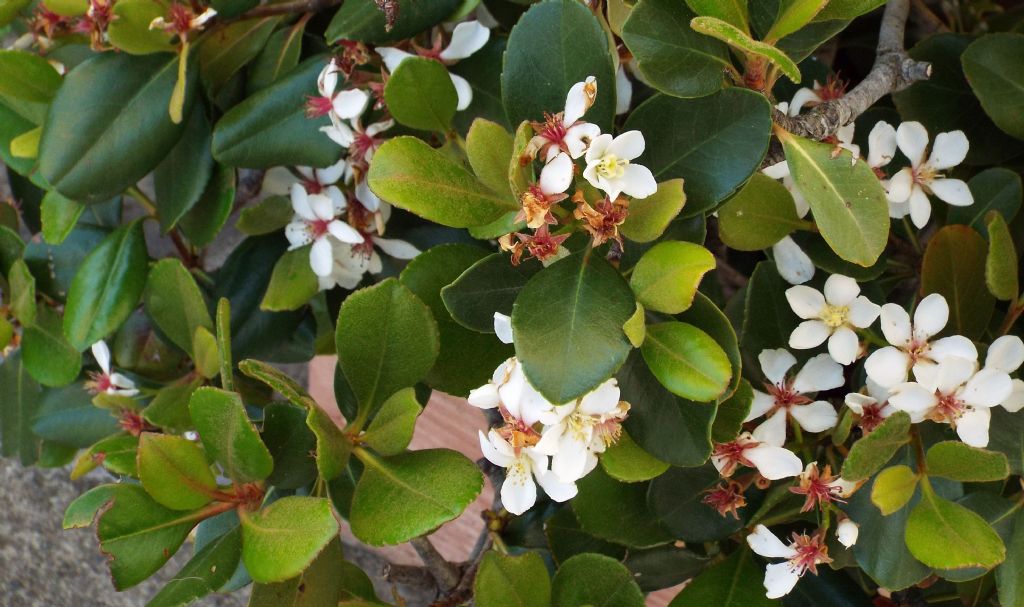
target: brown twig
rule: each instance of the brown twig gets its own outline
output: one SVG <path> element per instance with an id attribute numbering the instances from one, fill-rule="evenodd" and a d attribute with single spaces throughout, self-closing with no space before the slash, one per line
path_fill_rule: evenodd
<path id="1" fill-rule="evenodd" d="M 791 133 L 817 140 L 822 140 L 832 135 L 841 127 L 850 123 L 885 95 L 902 90 L 915 82 L 929 78 L 932 70 L 931 63 L 914 60 L 907 53 L 904 46 L 905 28 L 911 0 L 890 0 L 886 5 L 880 28 L 875 62 L 870 72 L 858 85 L 842 97 L 817 106 L 810 111 L 795 117 L 790 117 L 777 110 L 773 110 L 773 122 Z"/>
<path id="2" fill-rule="evenodd" d="M 427 537 L 419 537 L 411 540 L 411 544 L 425 565 L 434 577 L 439 587 L 443 592 L 447 592 L 456 587 L 461 579 L 461 572 L 459 567 L 445 559 Z"/>

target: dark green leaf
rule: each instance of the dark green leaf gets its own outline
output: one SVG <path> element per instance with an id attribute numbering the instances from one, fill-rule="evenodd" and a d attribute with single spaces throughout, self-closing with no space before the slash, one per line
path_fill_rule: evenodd
<path id="1" fill-rule="evenodd" d="M 781 183 L 757 172 L 741 191 L 731 198 L 718 210 L 719 232 L 724 243 L 737 250 L 752 251 L 768 248 L 795 230 L 802 228 L 806 224 L 797 215 L 792 196 Z"/>
<path id="2" fill-rule="evenodd" d="M 179 227 L 188 240 L 196 247 L 204 247 L 211 244 L 225 224 L 232 210 L 235 192 L 235 172 L 221 165 L 217 165 L 199 200 L 179 221 Z"/>
<path id="3" fill-rule="evenodd" d="M 623 483 L 615 480 L 599 467 L 577 482 L 579 493 L 571 502 L 573 510 L 582 529 L 600 538 L 634 548 L 642 548 L 669 543 L 673 536 L 668 533 L 647 505 L 648 483 Z"/>
<path id="4" fill-rule="evenodd" d="M 282 196 L 271 196 L 252 206 L 244 208 L 239 215 L 236 226 L 239 231 L 247 235 L 261 235 L 281 230 L 293 219 L 294 211 L 289 198 Z"/>
<path id="5" fill-rule="evenodd" d="M 518 265 L 513 265 L 508 255 L 501 253 L 495 253 L 484 258 L 472 265 L 448 286 L 442 289 L 441 294 L 446 308 L 454 320 L 467 328 L 483 333 L 493 333 L 493 316 L 496 311 L 510 316 L 516 298 L 529 279 L 542 269 L 541 263 L 533 259 L 525 261 Z"/>
<path id="6" fill-rule="evenodd" d="M 905 412 L 897 411 L 871 432 L 854 443 L 847 458 L 843 464 L 842 471 L 842 477 L 849 481 L 857 481 L 868 478 L 888 462 L 899 449 L 910 440 L 908 433 L 911 425 L 910 418 Z"/>
<path id="7" fill-rule="evenodd" d="M 557 571 L 552 584 L 552 607 L 579 607 L 585 605 L 600 605 L 604 607 L 643 607 L 644 597 L 628 569 L 620 563 L 606 556 L 595 554 L 581 554 L 566 560 Z"/>
<path id="8" fill-rule="evenodd" d="M 310 264 L 310 246 L 305 246 L 284 253 L 275 265 L 266 293 L 260 305 L 261 310 L 274 311 L 296 310 L 307 304 L 319 291 L 318 279 Z"/>
<path id="9" fill-rule="evenodd" d="M 22 343 L 22 355 L 25 368 L 33 378 L 43 385 L 56 387 L 68 384 L 76 379 L 81 369 L 81 354 L 67 342 L 63 333 L 61 316 L 50 308 L 43 306 L 38 309 L 34 324 L 23 328 Z"/>
<path id="10" fill-rule="evenodd" d="M 167 583 L 147 604 L 146 607 L 181 607 L 217 591 L 229 581 L 237 568 L 241 558 L 241 530 L 237 527 L 196 551 L 195 555 Z"/>
<path id="11" fill-rule="evenodd" d="M 964 207 L 950 206 L 947 216 L 947 222 L 967 225 L 987 237 L 987 228 L 985 218 L 989 211 L 997 211 L 1002 214 L 1007 223 L 1012 222 L 1019 212 L 1022 202 L 1022 187 L 1020 175 L 1013 171 L 1000 167 L 993 167 L 980 172 L 967 182 L 974 199 L 974 204 Z"/>
<path id="12" fill-rule="evenodd" d="M 248 94 L 252 94 L 276 82 L 281 76 L 294 68 L 299 63 L 302 46 L 302 41 L 307 20 L 299 19 L 296 23 L 282 28 L 271 35 L 266 44 L 254 60 L 248 72 L 247 87 Z"/>
<path id="13" fill-rule="evenodd" d="M 1004 480 L 1010 473 L 1006 456 L 1001 453 L 973 447 L 958 441 L 942 441 L 929 448 L 927 454 L 928 474 L 965 482 L 982 482 Z"/>
<path id="14" fill-rule="evenodd" d="M 765 597 L 764 589 L 761 583 L 762 573 L 760 565 L 756 562 L 751 551 L 739 548 L 724 561 L 717 564 L 698 576 L 679 593 L 670 603 L 670 607 L 702 607 L 714 605 L 716 607 L 768 607 L 777 603 Z"/>
<path id="15" fill-rule="evenodd" d="M 22 465 L 29 466 L 37 461 L 41 447 L 41 441 L 32 431 L 33 420 L 40 404 L 42 390 L 38 383 L 29 376 L 22 360 L 22 354 L 16 351 L 6 357 L 0 367 L 0 390 L 5 395 L 4 404 L 0 409 L 0 455 L 10 458 L 18 457 Z"/>
<path id="16" fill-rule="evenodd" d="M 194 333 L 200 327 L 213 331 L 213 323 L 202 294 L 192 275 L 176 258 L 166 258 L 154 264 L 148 276 L 144 299 L 146 312 L 154 322 L 172 342 L 186 352 L 191 353 Z"/>
<path id="17" fill-rule="evenodd" d="M 156 168 L 154 172 L 154 187 L 158 214 L 162 230 L 166 232 L 172 229 L 177 223 L 200 199 L 213 171 L 213 161 L 210 150 L 211 126 L 204 109 L 200 103 L 191 113 L 180 140 Z"/>
<path id="18" fill-rule="evenodd" d="M 995 300 L 989 292 L 985 280 L 985 268 L 988 245 L 980 235 L 968 226 L 950 225 L 942 228 L 929 241 L 921 267 L 921 294 L 939 293 L 944 296 L 949 305 L 950 315 L 947 330 L 972 338 L 979 338 L 987 328 L 994 309 Z"/>
<path id="19" fill-rule="evenodd" d="M 652 481 L 648 497 L 649 507 L 673 536 L 687 542 L 701 542 L 723 539 L 742 527 L 742 521 L 729 516 L 721 516 L 717 510 L 702 502 L 706 490 L 713 488 L 721 480 L 717 471 L 711 464 L 696 468 L 674 468 Z M 741 507 L 740 517 L 749 513 Z"/>
<path id="20" fill-rule="evenodd" d="M 1024 35 L 1017 33 L 996 33 L 983 36 L 971 44 L 962 54 L 961 61 L 966 78 L 988 116 L 1005 132 L 1019 139 L 1024 139 L 1024 69 L 1019 58 L 1024 49 Z"/>
<path id="21" fill-rule="evenodd" d="M 73 384 L 63 388 L 47 390 L 42 394 L 41 403 L 32 421 L 32 431 L 42 439 L 81 448 L 87 447 L 93 443 L 117 431 L 117 419 L 108 411 L 92 405 L 92 395 L 80 384 Z"/>
<path id="22" fill-rule="evenodd" d="M 450 128 L 458 100 L 455 88 L 445 67 L 439 62 L 424 58 L 412 57 L 401 62 L 388 79 L 384 91 L 384 97 L 388 108 L 397 122 L 411 128 L 444 133 Z"/>
<path id="23" fill-rule="evenodd" d="M 204 37 L 196 52 L 196 59 L 199 63 L 200 77 L 207 88 L 214 97 L 234 74 L 257 56 L 281 19 L 280 15 L 260 18 L 241 20 L 228 24 L 224 27 L 212 31 L 210 35 Z"/>
<path id="24" fill-rule="evenodd" d="M 343 4 L 329 24 L 325 35 L 328 42 L 332 44 L 344 39 L 376 44 L 394 42 L 411 37 L 441 22 L 460 6 L 459 0 L 436 0 L 429 2 L 420 2 L 416 0 L 398 0 L 398 17 L 390 31 L 386 27 L 386 20 L 383 13 L 374 2 L 347 2 Z"/>

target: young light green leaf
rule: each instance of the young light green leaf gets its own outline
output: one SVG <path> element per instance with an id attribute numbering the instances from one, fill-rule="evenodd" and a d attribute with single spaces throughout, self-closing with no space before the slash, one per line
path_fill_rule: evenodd
<path id="1" fill-rule="evenodd" d="M 140 436 L 138 456 L 138 472 L 144 489 L 161 505 L 177 510 L 190 510 L 202 507 L 211 501 L 217 485 L 205 455 L 199 445 L 180 437 L 146 432 Z"/>
<path id="2" fill-rule="evenodd" d="M 192 354 L 193 336 L 199 327 L 212 331 L 213 325 L 205 300 L 193 277 L 177 258 L 165 258 L 153 265 L 147 278 L 145 294 L 143 298 L 147 313 L 154 322 L 173 343 L 188 353 Z"/>
<path id="3" fill-rule="evenodd" d="M 418 57 L 410 57 L 402 62 L 387 80 L 384 90 L 384 97 L 388 108 L 397 122 L 411 128 L 444 133 L 451 128 L 451 121 L 455 114 L 458 97 L 446 68 L 440 62 Z"/>
<path id="4" fill-rule="evenodd" d="M 885 517 L 901 509 L 912 499 L 920 477 L 909 467 L 905 465 L 897 465 L 885 469 L 878 474 L 871 488 L 871 500 Z"/>
<path id="5" fill-rule="evenodd" d="M 526 552 L 518 556 L 505 555 L 495 551 L 488 551 L 481 560 L 474 584 L 474 603 L 480 607 L 549 607 L 551 599 L 551 584 L 547 568 L 542 557 L 536 552 Z"/>
<path id="6" fill-rule="evenodd" d="M 514 160 L 519 160 L 513 156 L 513 137 L 500 124 L 478 117 L 472 124 L 466 136 L 466 151 L 468 160 L 475 175 L 482 183 L 497 193 L 513 197 L 508 176 L 510 163 Z"/>
<path id="7" fill-rule="evenodd" d="M 385 401 L 361 438 L 364 443 L 382 455 L 395 455 L 404 451 L 412 439 L 416 421 L 423 409 L 416 398 L 415 389 L 410 387 L 398 391 Z"/>
<path id="8" fill-rule="evenodd" d="M 629 240 L 642 243 L 654 241 L 663 234 L 671 222 L 683 209 L 686 202 L 683 179 L 672 179 L 658 184 L 658 188 L 655 194 L 644 199 L 631 201 L 629 215 L 620 227 L 620 232 Z"/>
<path id="9" fill-rule="evenodd" d="M 679 322 L 671 321 L 648 326 L 646 338 L 641 348 L 644 360 L 660 383 L 672 393 L 687 399 L 699 402 L 712 401 L 724 393 L 732 377 L 732 367 L 728 357 L 719 344 L 706 333 L 695 326 Z"/>
<path id="10" fill-rule="evenodd" d="M 235 482 L 250 482 L 264 479 L 270 475 L 274 464 L 269 452 L 247 416 L 240 396 L 236 393 L 205 386 L 192 393 L 189 407 L 191 416 L 206 450 L 224 468 L 225 474 Z"/>
<path id="11" fill-rule="evenodd" d="M 31 326 L 35 322 L 37 310 L 35 279 L 23 259 L 16 259 L 12 265 L 8 277 L 8 282 L 10 287 L 9 298 L 9 307 L 23 327 Z"/>
<path id="12" fill-rule="evenodd" d="M 867 267 L 873 264 L 881 254 L 888 240 L 889 228 L 888 204 L 883 190 L 876 175 L 864 162 L 853 162 L 850 154 L 846 149 L 835 155 L 835 146 L 811 141 L 780 130 L 779 134 L 796 186 L 809 202 L 817 225 L 822 235 L 836 253 L 845 260 Z"/>
<path id="13" fill-rule="evenodd" d="M 645 451 L 633 441 L 627 433 L 623 432 L 617 442 L 606 450 L 599 460 L 607 474 L 618 481 L 631 483 L 649 480 L 658 476 L 663 473 L 669 468 L 669 464 L 659 460 Z"/>
<path id="14" fill-rule="evenodd" d="M 1008 226 L 1002 215 L 997 211 L 990 211 L 987 217 L 987 222 L 989 245 L 986 259 L 985 272 L 986 284 L 990 293 L 998 299 L 1013 302 L 1020 294 L 1017 257 L 1016 249 Z"/>
<path id="15" fill-rule="evenodd" d="M 793 82 L 798 84 L 802 81 L 800 71 L 796 63 L 782 51 L 770 44 L 754 40 L 749 35 L 732 25 L 715 17 L 695 17 L 691 22 L 691 27 L 696 31 L 723 41 L 739 51 L 761 57 L 775 65 Z"/>
<path id="16" fill-rule="evenodd" d="M 799 30 L 812 21 L 817 14 L 828 4 L 830 0 L 782 0 L 779 9 L 779 13 L 773 25 L 764 37 L 765 41 L 771 44 Z"/>
<path id="17" fill-rule="evenodd" d="M 986 482 L 1004 480 L 1010 473 L 1007 457 L 1002 453 L 970 446 L 958 441 L 942 441 L 929 448 L 926 455 L 929 475 L 938 476 L 961 482 Z"/>
<path id="18" fill-rule="evenodd" d="M 519 207 L 513 199 L 493 192 L 454 160 L 419 139 L 405 136 L 393 138 L 384 143 L 375 154 L 368 177 L 371 188 L 382 199 L 431 221 L 452 227 L 468 227 L 486 224 Z"/>
<path id="19" fill-rule="evenodd" d="M 686 0 L 687 6 L 699 16 L 706 16 L 715 17 L 725 21 L 743 31 L 749 31 L 748 20 L 749 14 L 747 0 Z"/>
<path id="20" fill-rule="evenodd" d="M 698 286 L 706 273 L 714 269 L 716 264 L 714 256 L 705 247 L 693 243 L 678 241 L 662 241 L 646 252 L 635 266 L 630 279 L 630 284 L 638 302 L 648 309 L 668 314 L 678 314 L 689 308 L 697 291 Z"/>
<path id="21" fill-rule="evenodd" d="M 291 496 L 279 499 L 260 511 L 250 514 L 242 510 L 241 518 L 242 540 L 242 559 L 250 576 L 258 583 L 278 582 L 297 576 L 305 569 L 339 532 L 338 523 L 332 512 L 329 500 L 325 498 Z"/>
<path id="22" fill-rule="evenodd" d="M 318 280 L 310 265 L 310 246 L 304 246 L 284 253 L 275 265 L 265 294 L 260 306 L 261 310 L 272 311 L 283 311 L 296 310 L 307 304 L 319 291 Z"/>
<path id="23" fill-rule="evenodd" d="M 909 414 L 899 411 L 890 416 L 870 433 L 855 442 L 842 466 L 842 477 L 849 481 L 859 481 L 867 478 L 880 469 L 891 459 L 898 449 L 909 441 L 910 419 Z"/>
<path id="24" fill-rule="evenodd" d="M 60 245 L 70 234 L 86 207 L 65 197 L 55 190 L 50 190 L 45 194 L 41 203 L 41 218 L 43 239 L 47 244 Z"/>
<path id="25" fill-rule="evenodd" d="M 921 483 L 922 497 L 908 519 L 905 535 L 906 544 L 913 555 L 924 564 L 937 569 L 961 569 L 971 567 L 991 568 L 1004 561 L 1007 549 L 999 536 L 983 518 L 965 507 L 938 496 L 926 477 Z"/>
<path id="26" fill-rule="evenodd" d="M 766 249 L 794 231 L 806 227 L 808 223 L 801 220 L 797 214 L 792 195 L 779 181 L 770 178 L 761 173 L 755 173 L 741 191 L 725 202 L 718 210 L 719 232 L 722 241 L 731 248 L 743 251 L 754 251 Z"/>

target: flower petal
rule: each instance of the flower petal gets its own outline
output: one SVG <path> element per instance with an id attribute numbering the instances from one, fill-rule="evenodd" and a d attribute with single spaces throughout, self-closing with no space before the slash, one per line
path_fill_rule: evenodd
<path id="1" fill-rule="evenodd" d="M 621 159 L 632 160 L 643 154 L 645 147 L 645 142 L 643 134 L 638 130 L 631 130 L 623 133 L 616 137 L 609 145 L 606 154 L 612 154 Z"/>
<path id="2" fill-rule="evenodd" d="M 859 296 L 849 304 L 848 320 L 851 325 L 858 328 L 866 328 L 873 324 L 875 320 L 879 317 L 881 311 L 881 307 L 874 303 L 864 296 Z"/>
<path id="3" fill-rule="evenodd" d="M 763 584 L 766 590 L 766 597 L 770 599 L 778 599 L 790 593 L 800 578 L 799 571 L 792 566 L 788 561 L 781 563 L 775 563 L 767 565 Z"/>
<path id="4" fill-rule="evenodd" d="M 334 204 L 330 197 L 322 194 L 313 194 L 308 197 L 308 202 L 311 210 L 316 220 L 326 221 L 331 220 L 335 217 L 335 211 Z"/>
<path id="5" fill-rule="evenodd" d="M 814 348 L 824 343 L 831 333 L 831 329 L 827 324 L 820 320 L 807 320 L 800 323 L 791 333 L 788 344 L 792 349 L 809 349 Z"/>
<path id="6" fill-rule="evenodd" d="M 950 356 L 939 363 L 935 380 L 934 387 L 940 394 L 952 394 L 975 374 L 977 363 L 973 360 L 954 356 Z"/>
<path id="7" fill-rule="evenodd" d="M 823 102 L 821 98 L 813 89 L 805 87 L 801 87 L 795 93 L 789 105 L 788 112 L 789 116 L 794 117 L 798 115 L 803 107 L 817 105 Z"/>
<path id="8" fill-rule="evenodd" d="M 291 186 L 290 195 L 291 202 L 294 211 L 302 220 L 311 221 L 318 219 L 310 205 L 309 197 L 304 187 L 300 183 L 295 183 Z"/>
<path id="9" fill-rule="evenodd" d="M 790 171 L 787 161 L 783 160 L 765 168 L 761 171 L 763 174 L 773 179 L 781 179 L 790 176 Z"/>
<path id="10" fill-rule="evenodd" d="M 897 172 L 890 180 L 886 194 L 887 200 L 891 203 L 901 203 L 907 201 L 911 193 L 914 183 L 913 172 L 911 168 L 907 167 Z"/>
<path id="11" fill-rule="evenodd" d="M 894 346 L 903 347 L 909 344 L 912 338 L 912 328 L 909 313 L 902 307 L 897 304 L 891 303 L 887 303 L 880 307 L 880 327 L 887 341 Z"/>
<path id="12" fill-rule="evenodd" d="M 942 294 L 934 293 L 927 296 L 919 302 L 914 314 L 914 338 L 921 339 L 927 339 L 937 334 L 946 326 L 949 316 L 949 305 Z"/>
<path id="13" fill-rule="evenodd" d="M 91 352 L 102 372 L 109 376 L 111 367 L 110 364 L 111 357 L 109 348 L 105 342 L 105 341 L 100 340 L 91 345 Z"/>
<path id="14" fill-rule="evenodd" d="M 803 468 L 800 458 L 790 451 L 782 447 L 764 443 L 757 446 L 744 450 L 744 457 L 752 463 L 763 477 L 769 480 L 778 480 L 798 476 Z"/>
<path id="15" fill-rule="evenodd" d="M 331 274 L 333 265 L 333 257 L 332 246 L 328 238 L 322 237 L 315 240 L 310 250 L 310 265 L 314 272 L 318 276 L 328 276 Z"/>
<path id="16" fill-rule="evenodd" d="M 892 346 L 887 346 L 872 353 L 865 361 L 865 370 L 869 378 L 880 386 L 887 388 L 906 381 L 911 361 L 909 355 L 904 351 Z"/>
<path id="17" fill-rule="evenodd" d="M 747 422 L 754 420 L 768 412 L 775 404 L 775 399 L 770 395 L 764 392 L 755 389 L 753 392 L 753 397 L 750 409 L 744 421 Z"/>
<path id="18" fill-rule="evenodd" d="M 503 507 L 511 513 L 518 515 L 530 509 L 536 503 L 536 487 L 530 470 L 518 461 L 511 466 L 507 468 L 508 472 L 502 485 L 500 493 Z M 520 457 L 520 461 L 526 458 Z"/>
<path id="19" fill-rule="evenodd" d="M 802 319 L 819 319 L 826 305 L 825 296 L 818 290 L 808 286 L 800 285 L 788 288 L 785 293 L 786 298 L 794 312 Z"/>
<path id="20" fill-rule="evenodd" d="M 492 409 L 497 407 L 500 403 L 500 399 L 498 394 L 497 385 L 490 383 L 471 390 L 467 398 L 467 402 L 472 406 L 483 409 Z"/>
<path id="21" fill-rule="evenodd" d="M 616 115 L 624 114 L 629 110 L 632 102 L 633 85 L 626 72 L 624 66 L 620 64 L 616 72 Z"/>
<path id="22" fill-rule="evenodd" d="M 927 131 L 921 123 L 914 121 L 901 123 L 897 129 L 896 134 L 898 147 L 911 162 L 913 167 L 917 167 L 925 160 L 925 151 L 928 144 L 929 138 Z"/>
<path id="23" fill-rule="evenodd" d="M 489 29 L 477 21 L 466 21 L 458 24 L 452 32 L 451 39 L 447 47 L 440 52 L 439 56 L 442 61 L 448 62 L 467 58 L 482 48 L 488 41 L 491 33 Z"/>
<path id="24" fill-rule="evenodd" d="M 983 369 L 972 376 L 967 382 L 959 396 L 961 400 L 974 407 L 989 408 L 999 405 L 1012 395 L 1013 384 L 1011 379 L 1007 373 L 994 369 Z"/>
<path id="25" fill-rule="evenodd" d="M 785 378 L 786 374 L 796 363 L 796 358 L 786 349 L 780 348 L 778 349 L 766 349 L 761 351 L 758 356 L 759 363 L 764 374 L 769 381 L 776 385 L 780 385 Z"/>
<path id="26" fill-rule="evenodd" d="M 836 306 L 848 306 L 860 293 L 860 288 L 855 279 L 839 274 L 833 274 L 826 279 L 824 287 L 824 296 L 827 303 Z"/>
<path id="27" fill-rule="evenodd" d="M 855 332 L 851 329 L 845 326 L 837 329 L 831 336 L 828 341 L 828 350 L 830 355 L 834 361 L 842 365 L 848 365 L 853 363 L 856 359 L 860 351 L 860 342 Z"/>
<path id="28" fill-rule="evenodd" d="M 775 261 L 777 270 L 784 280 L 791 284 L 799 285 L 808 281 L 813 277 L 815 269 L 813 262 L 803 251 L 790 236 L 787 236 L 772 246 L 772 254 Z"/>
<path id="29" fill-rule="evenodd" d="M 503 468 L 510 465 L 514 459 L 511 454 L 504 452 L 498 449 L 491 439 L 498 435 L 492 431 L 491 438 L 485 436 L 483 432 L 478 430 L 478 434 L 481 451 L 486 459 L 495 465 Z"/>
<path id="30" fill-rule="evenodd" d="M 1004 335 L 993 341 L 988 350 L 985 361 L 985 367 L 999 370 L 1008 373 L 1016 371 L 1024 362 L 1024 340 L 1014 335 Z"/>
<path id="31" fill-rule="evenodd" d="M 593 138 L 586 152 L 585 160 L 589 165 L 594 162 L 599 161 L 605 154 L 614 139 L 611 134 L 603 133 Z"/>
<path id="32" fill-rule="evenodd" d="M 457 111 L 461 111 L 467 109 L 472 102 L 473 96 L 473 91 L 471 86 L 467 80 L 461 76 L 453 73 L 449 73 L 452 83 L 456 90 L 458 99 L 457 107 Z"/>
<path id="33" fill-rule="evenodd" d="M 356 230 L 346 222 L 339 220 L 334 220 L 329 223 L 327 227 L 329 233 L 335 238 L 342 242 L 353 244 L 359 244 L 364 242 L 364 237 Z"/>
<path id="34" fill-rule="evenodd" d="M 980 408 L 976 409 L 972 408 L 965 411 L 956 421 L 956 430 L 958 435 L 964 443 L 977 448 L 984 448 L 988 446 L 989 440 L 989 430 L 991 418 L 991 411 L 986 408 Z"/>
<path id="35" fill-rule="evenodd" d="M 877 404 L 877 400 L 870 396 L 859 393 L 850 393 L 845 396 L 844 402 L 853 412 L 859 415 L 862 415 L 865 408 Z"/>
<path id="36" fill-rule="evenodd" d="M 375 50 L 381 57 L 388 71 L 393 73 L 404 60 L 414 56 L 413 54 L 391 47 L 377 47 Z"/>
<path id="37" fill-rule="evenodd" d="M 820 354 L 807 361 L 797 375 L 793 382 L 792 388 L 799 393 L 807 393 L 828 390 L 837 388 L 845 383 L 842 366 L 834 361 L 828 354 Z"/>
<path id="38" fill-rule="evenodd" d="M 600 129 L 597 125 L 590 123 L 578 123 L 568 129 L 563 139 L 563 141 L 572 159 L 576 159 L 583 155 L 592 141 L 600 135 Z"/>
<path id="39" fill-rule="evenodd" d="M 957 130 L 949 132 L 939 133 L 934 141 L 928 163 L 931 169 L 940 170 L 951 168 L 963 162 L 969 150 L 969 142 L 963 131 Z"/>
<path id="40" fill-rule="evenodd" d="M 397 239 L 388 239 L 377 237 L 373 237 L 373 244 L 379 248 L 390 257 L 397 259 L 412 259 L 420 254 L 420 250 L 410 243 Z"/>
<path id="41" fill-rule="evenodd" d="M 598 387 L 584 395 L 580 400 L 578 407 L 579 411 L 588 415 L 605 415 L 611 413 L 618 405 L 620 401 L 620 391 L 616 379 L 612 378 L 602 383 Z"/>
<path id="42" fill-rule="evenodd" d="M 838 415 L 834 407 L 828 402 L 819 400 L 805 405 L 797 405 L 790 408 L 790 413 L 803 429 L 808 432 L 821 432 L 833 428 L 838 420 Z"/>
<path id="43" fill-rule="evenodd" d="M 342 119 L 349 119 L 354 118 L 362 114 L 369 100 L 369 95 L 364 91 L 360 89 L 350 89 L 341 92 L 334 97 L 332 101 L 333 110 L 338 117 Z"/>
<path id="44" fill-rule="evenodd" d="M 836 532 L 837 539 L 845 548 L 850 548 L 856 544 L 859 534 L 859 525 L 848 518 L 846 518 L 837 525 Z"/>
<path id="45" fill-rule="evenodd" d="M 354 135 L 350 127 L 342 122 L 338 122 L 329 126 L 322 126 L 319 130 L 329 137 L 333 141 L 341 147 L 347 148 L 354 142 Z"/>
<path id="46" fill-rule="evenodd" d="M 785 409 L 778 409 L 773 413 L 752 432 L 753 438 L 757 441 L 775 447 L 781 447 L 785 444 L 787 431 L 786 420 L 787 422 L 787 415 Z"/>
<path id="47" fill-rule="evenodd" d="M 881 120 L 873 128 L 868 137 L 868 153 L 867 162 L 869 167 L 876 168 L 887 165 L 892 159 L 895 154 L 897 144 L 895 128 L 890 124 Z"/>
<path id="48" fill-rule="evenodd" d="M 797 551 L 792 547 L 786 544 L 781 540 L 766 527 L 759 524 L 755 528 L 753 532 L 747 535 L 746 540 L 749 547 L 757 554 L 763 557 L 770 558 L 782 558 L 789 559 L 796 555 Z"/>
<path id="49" fill-rule="evenodd" d="M 936 362 L 941 362 L 947 358 L 952 357 L 956 357 L 968 359 L 975 361 L 979 358 L 976 347 L 973 342 L 964 336 L 955 335 L 932 341 L 927 355 Z"/>
<path id="50" fill-rule="evenodd" d="M 1024 381 L 1017 379 L 1012 379 L 1013 388 L 1010 396 L 1001 403 L 1002 407 L 1009 412 L 1015 413 L 1024 408 Z"/>
<path id="51" fill-rule="evenodd" d="M 575 83 L 570 89 L 567 95 L 563 115 L 563 124 L 567 126 L 572 125 L 584 115 L 592 101 L 589 97 L 586 90 L 589 85 L 596 86 L 596 80 L 592 75 L 583 81 Z"/>
<path id="52" fill-rule="evenodd" d="M 561 152 L 545 165 L 540 174 L 539 183 L 542 192 L 547 195 L 551 195 L 563 193 L 568 189 L 572 182 L 574 165 L 568 154 Z"/>
<path id="53" fill-rule="evenodd" d="M 567 483 L 558 479 L 557 475 L 551 472 L 535 470 L 534 474 L 538 483 L 549 497 L 556 502 L 564 502 L 576 496 L 578 492 L 577 487 L 575 483 Z"/>
<path id="54" fill-rule="evenodd" d="M 654 194 L 657 190 L 657 183 L 651 171 L 647 167 L 640 165 L 631 163 L 625 167 L 623 176 L 621 179 L 621 188 L 623 193 L 637 200 L 645 199 Z"/>
<path id="55" fill-rule="evenodd" d="M 892 386 L 888 403 L 897 409 L 913 414 L 926 412 L 935 407 L 938 401 L 934 392 L 915 382 L 908 382 Z"/>
<path id="56" fill-rule="evenodd" d="M 971 206 L 974 202 L 973 195 L 965 182 L 958 179 L 943 178 L 934 180 L 929 183 L 929 188 L 938 198 L 951 205 L 956 206 Z"/>
<path id="57" fill-rule="evenodd" d="M 915 184 L 912 189 L 908 200 L 911 220 L 916 227 L 920 229 L 925 227 L 929 221 L 932 210 L 931 203 L 924 191 L 919 185 Z"/>

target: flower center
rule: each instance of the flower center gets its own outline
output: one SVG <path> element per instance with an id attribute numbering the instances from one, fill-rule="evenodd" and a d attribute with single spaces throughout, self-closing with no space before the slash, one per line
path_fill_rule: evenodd
<path id="1" fill-rule="evenodd" d="M 595 169 L 598 175 L 606 179 L 615 179 L 620 178 L 624 175 L 626 167 L 629 165 L 629 160 L 620 158 L 613 154 L 605 154 L 597 164 Z"/>
<path id="2" fill-rule="evenodd" d="M 317 219 L 312 221 L 307 221 L 307 229 L 314 240 L 324 236 L 329 232 L 328 227 L 332 220 Z"/>
<path id="3" fill-rule="evenodd" d="M 706 495 L 702 499 L 703 503 L 717 510 L 722 517 L 726 516 L 730 514 L 739 521 L 738 509 L 744 507 L 747 503 L 740 484 L 734 481 L 730 481 L 726 483 L 722 483 L 714 488 L 705 491 Z"/>
<path id="4" fill-rule="evenodd" d="M 960 417 L 964 411 L 964 403 L 954 394 L 945 395 L 937 393 L 938 399 L 938 403 L 935 408 L 934 414 L 939 420 L 952 421 Z"/>
<path id="5" fill-rule="evenodd" d="M 319 118 L 327 115 L 333 110 L 333 103 L 331 98 L 323 96 L 311 96 L 307 96 L 306 115 L 310 118 Z"/>
<path id="6" fill-rule="evenodd" d="M 840 327 L 847 323 L 849 312 L 848 306 L 838 306 L 826 304 L 821 316 L 821 320 L 830 328 L 835 329 Z"/>
<path id="7" fill-rule="evenodd" d="M 781 385 L 769 384 L 766 385 L 767 392 L 774 398 L 776 408 L 783 408 L 787 409 L 793 406 L 806 404 L 812 402 L 811 399 L 792 389 L 791 385 L 788 382 Z"/>
<path id="8" fill-rule="evenodd" d="M 866 406 L 864 406 L 859 424 L 865 433 L 870 432 L 879 426 L 884 419 L 881 413 L 881 405 L 877 404 Z"/>
<path id="9" fill-rule="evenodd" d="M 930 349 L 930 346 L 927 340 L 913 340 L 908 345 L 906 350 L 913 364 L 919 360 L 926 358 Z"/>
<path id="10" fill-rule="evenodd" d="M 939 172 L 926 163 L 924 163 L 913 172 L 914 182 L 921 184 L 926 184 L 930 183 L 940 175 Z"/>
<path id="11" fill-rule="evenodd" d="M 92 392 L 97 394 L 106 392 L 114 387 L 112 380 L 110 375 L 103 373 L 92 373 L 90 376 L 91 381 L 88 382 L 87 386 Z"/>
<path id="12" fill-rule="evenodd" d="M 827 548 L 819 535 L 811 536 L 794 534 L 794 541 L 791 546 L 798 553 L 790 559 L 790 563 L 796 572 L 802 575 L 808 571 L 817 574 L 816 567 L 819 564 L 831 563 Z"/>

